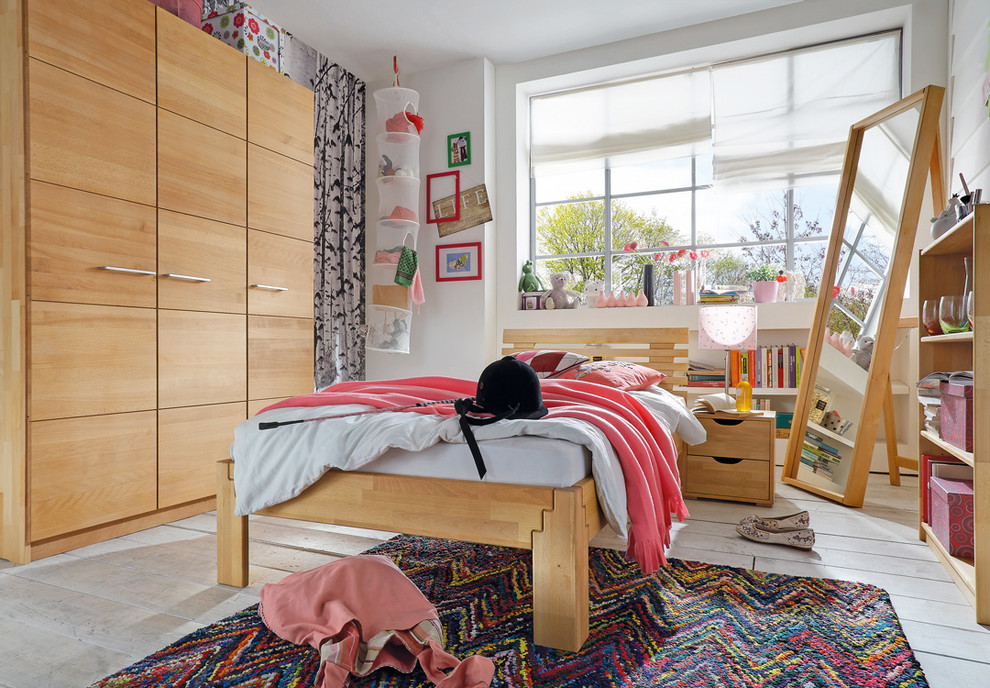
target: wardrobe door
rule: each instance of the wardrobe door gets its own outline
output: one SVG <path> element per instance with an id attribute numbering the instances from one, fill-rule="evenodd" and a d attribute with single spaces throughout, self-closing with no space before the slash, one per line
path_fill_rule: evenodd
<path id="1" fill-rule="evenodd" d="M 33 300 L 71 302 L 155 308 L 156 302 L 156 221 L 153 207 L 40 182 L 30 182 L 30 207 L 31 229 L 29 240 L 30 289 Z"/>
<path id="2" fill-rule="evenodd" d="M 314 236 L 314 170 L 312 162 L 304 163 L 249 143 L 248 148 L 248 226 L 312 243 Z"/>
<path id="3" fill-rule="evenodd" d="M 257 61 L 249 59 L 247 63 L 248 97 L 248 141 L 312 166 L 314 162 L 314 96 L 311 90 L 279 74 Z"/>
<path id="4" fill-rule="evenodd" d="M 216 462 L 229 458 L 229 448 L 232 441 L 234 427 L 247 418 L 245 402 L 227 404 L 165 409 L 158 411 L 158 508 L 164 508 L 216 495 Z"/>
<path id="5" fill-rule="evenodd" d="M 155 5 L 131 0 L 28 0 L 27 5 L 27 47 L 29 55 L 83 77 L 153 104 L 156 96 L 155 67 Z"/>
<path id="6" fill-rule="evenodd" d="M 163 9 L 159 9 L 157 21 L 158 45 L 168 47 L 159 51 L 157 65 L 158 91 L 158 106 L 242 139 L 246 138 L 246 62 L 248 58 L 242 53 L 211 37 L 205 41 L 203 32 Z"/>
<path id="7" fill-rule="evenodd" d="M 313 269 L 314 255 L 312 242 L 299 240 L 248 229 L 248 313 L 262 315 L 280 315 L 307 318 L 312 322 L 314 309 L 313 292 Z"/>
<path id="8" fill-rule="evenodd" d="M 156 487 L 156 411 L 30 422 L 31 469 L 30 490 L 30 540 L 35 541 L 155 510 L 157 502 Z"/>
<path id="9" fill-rule="evenodd" d="M 29 62 L 29 166 L 31 178 L 153 206 L 156 202 L 155 160 L 156 156 L 156 107 L 151 104 L 32 58 Z"/>
<path id="10" fill-rule="evenodd" d="M 249 400 L 272 399 L 314 392 L 314 336 L 312 319 L 278 317 L 248 316 L 248 356 Z"/>
<path id="11" fill-rule="evenodd" d="M 159 309 L 158 314 L 158 363 L 159 389 L 158 408 L 165 408 L 243 401 L 247 398 L 246 375 L 246 338 L 245 315 Z"/>
<path id="12" fill-rule="evenodd" d="M 158 304 L 160 308 L 238 313 L 245 314 L 247 297 L 245 292 L 247 248 L 245 227 L 164 210 L 158 212 L 158 269 L 159 273 Z"/>
<path id="13" fill-rule="evenodd" d="M 174 113 L 159 108 L 158 122 L 159 142 L 158 169 L 158 207 L 237 225 L 246 225 L 246 146 L 245 141 Z"/>
<path id="14" fill-rule="evenodd" d="M 146 410 L 156 408 L 156 322 L 154 309 L 43 302 L 35 301 L 30 304 L 30 355 L 29 416 L 34 420 Z"/>

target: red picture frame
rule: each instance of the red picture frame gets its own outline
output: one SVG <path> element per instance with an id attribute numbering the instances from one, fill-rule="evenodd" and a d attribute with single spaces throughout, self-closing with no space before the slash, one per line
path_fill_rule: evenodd
<path id="1" fill-rule="evenodd" d="M 427 217 L 426 222 L 436 224 L 447 222 L 452 222 L 460 219 L 460 188 L 459 171 L 455 171 L 445 172 L 427 175 L 426 180 L 427 212 Z M 434 180 L 443 177 L 453 177 L 454 185 L 454 195 L 448 194 L 439 195 L 439 199 L 450 197 L 454 199 L 453 206 L 453 214 L 440 217 L 429 217 L 434 210 L 433 202 L 438 199 L 434 199 L 433 186 Z"/>
<path id="2" fill-rule="evenodd" d="M 440 245 L 436 245 L 436 282 L 476 280 L 482 280 L 482 247 L 480 242 Z"/>

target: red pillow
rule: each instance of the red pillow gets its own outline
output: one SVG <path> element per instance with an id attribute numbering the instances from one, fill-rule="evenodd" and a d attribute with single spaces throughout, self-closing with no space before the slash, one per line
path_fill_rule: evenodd
<path id="1" fill-rule="evenodd" d="M 623 361 L 596 361 L 582 364 L 552 377 L 556 379 L 571 379 L 597 383 L 626 391 L 640 390 L 660 382 L 666 378 L 666 374 L 635 363 Z"/>
<path id="2" fill-rule="evenodd" d="M 512 356 L 518 360 L 527 364 L 533 368 L 539 379 L 554 377 L 580 364 L 591 360 L 586 356 L 572 352 L 548 350 L 516 352 Z"/>

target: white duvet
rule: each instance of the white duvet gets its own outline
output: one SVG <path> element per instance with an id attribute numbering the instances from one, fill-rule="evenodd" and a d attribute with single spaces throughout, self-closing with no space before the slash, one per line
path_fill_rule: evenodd
<path id="1" fill-rule="evenodd" d="M 261 422 L 295 420 L 367 410 L 368 406 L 338 405 L 331 407 L 283 407 L 260 413 L 237 426 L 230 456 L 237 465 L 234 475 L 237 515 L 245 515 L 293 498 L 315 482 L 329 469 L 358 470 L 392 448 L 420 451 L 440 442 L 464 444 L 457 418 L 415 413 L 382 413 L 301 423 L 265 430 L 258 429 Z M 587 422 L 569 418 L 544 418 L 537 420 L 506 420 L 473 429 L 478 441 L 523 436 L 535 436 L 569 441 L 586 447 L 592 455 L 592 473 L 595 480 L 599 499 L 608 522 L 620 537 L 626 538 L 628 517 L 624 480 L 617 455 L 602 431 Z M 633 394 L 670 430 L 677 433 L 689 444 L 703 443 L 706 431 L 687 409 L 682 399 L 656 386 Z"/>

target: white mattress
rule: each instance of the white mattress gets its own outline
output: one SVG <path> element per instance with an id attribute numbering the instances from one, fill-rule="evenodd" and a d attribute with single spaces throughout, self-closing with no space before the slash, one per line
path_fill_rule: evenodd
<path id="1" fill-rule="evenodd" d="M 523 484 L 557 487 L 568 487 L 591 474 L 592 454 L 586 446 L 560 439 L 525 436 L 479 441 L 486 469 L 485 482 Z M 418 451 L 392 448 L 376 459 L 362 466 L 362 471 L 400 475 L 479 481 L 478 472 L 469 448 L 466 444 L 454 444 L 442 442 Z"/>

